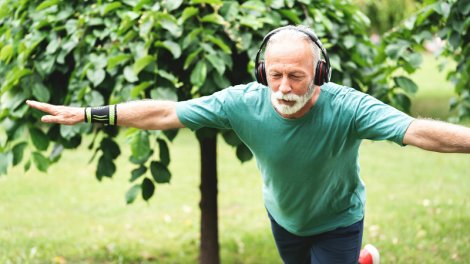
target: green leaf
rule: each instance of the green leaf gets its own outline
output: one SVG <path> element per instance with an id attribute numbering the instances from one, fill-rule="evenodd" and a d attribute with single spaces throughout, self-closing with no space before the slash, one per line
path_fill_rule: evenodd
<path id="1" fill-rule="evenodd" d="M 223 1 L 219 0 L 191 0 L 190 4 L 203 4 L 218 5 L 222 5 L 223 3 Z"/>
<path id="2" fill-rule="evenodd" d="M 239 3 L 234 1 L 226 1 L 223 6 L 220 10 L 220 14 L 228 21 L 232 21 L 238 18 L 239 17 L 240 7 Z"/>
<path id="3" fill-rule="evenodd" d="M 404 94 L 400 93 L 396 93 L 398 94 L 394 94 L 391 99 L 392 105 L 404 112 L 409 113 L 410 111 L 411 105 L 411 101 L 409 97 Z"/>
<path id="4" fill-rule="evenodd" d="M 10 90 L 18 85 L 21 79 L 22 78 L 28 75 L 32 74 L 32 71 L 28 69 L 24 69 L 17 67 L 15 67 L 15 68 L 9 71 L 6 76 L 6 81 L 3 81 L 0 91 L 0 94 L 4 93 Z"/>
<path id="5" fill-rule="evenodd" d="M 6 64 L 8 64 L 12 58 L 14 54 L 14 52 L 13 45 L 10 44 L 3 47 L 0 52 L 0 60 L 6 62 Z"/>
<path id="6" fill-rule="evenodd" d="M 146 12 L 139 21 L 140 22 L 139 31 L 139 35 L 143 38 L 147 38 L 150 34 L 154 26 L 155 22 L 155 20 L 153 16 L 149 16 Z"/>
<path id="7" fill-rule="evenodd" d="M 198 49 L 192 52 L 185 60 L 183 69 L 185 70 L 189 67 L 199 54 L 202 50 L 202 48 L 198 48 Z"/>
<path id="8" fill-rule="evenodd" d="M 230 54 L 231 54 L 231 50 L 229 46 L 224 43 L 221 39 L 213 37 L 214 36 L 206 36 L 207 40 L 213 43 L 223 50 L 225 53 Z"/>
<path id="9" fill-rule="evenodd" d="M 96 90 L 92 90 L 94 91 L 88 92 L 85 96 L 85 100 L 89 106 L 100 106 L 104 105 L 104 98 L 102 94 Z"/>
<path id="10" fill-rule="evenodd" d="M 111 159 L 116 159 L 121 153 L 119 146 L 115 141 L 108 137 L 105 137 L 100 143 L 100 148 L 103 152 L 103 156 L 104 155 Z"/>
<path id="11" fill-rule="evenodd" d="M 144 90 L 153 85 L 153 82 L 149 81 L 148 82 L 144 82 L 139 84 L 139 85 L 133 87 L 131 91 L 131 97 L 133 98 L 137 98 Z"/>
<path id="12" fill-rule="evenodd" d="M 452 31 L 448 40 L 450 44 L 453 48 L 453 49 L 457 49 L 460 45 L 461 40 L 460 33 L 456 31 Z"/>
<path id="13" fill-rule="evenodd" d="M 356 43 L 356 38 L 352 35 L 348 35 L 344 37 L 343 45 L 344 43 L 344 45 L 347 49 L 351 49 Z"/>
<path id="14" fill-rule="evenodd" d="M 201 28 L 195 28 L 197 29 L 193 29 L 183 40 L 182 48 L 185 49 L 192 44 L 198 45 L 200 41 L 199 38 L 199 37 L 203 31 L 203 29 Z"/>
<path id="15" fill-rule="evenodd" d="M 49 160 L 52 162 L 57 162 L 59 160 L 60 156 L 62 153 L 64 149 L 63 145 L 57 143 L 55 144 L 54 144 L 53 148 L 49 156 Z"/>
<path id="16" fill-rule="evenodd" d="M 261 1 L 257 0 L 249 0 L 251 1 L 246 1 L 240 6 L 244 9 L 248 9 L 247 10 L 259 12 L 259 13 L 266 12 L 266 8 L 267 8 L 266 4 Z"/>
<path id="17" fill-rule="evenodd" d="M 211 74 L 213 82 L 218 86 L 216 87 L 229 87 L 231 84 L 229 80 L 223 75 L 215 74 Z"/>
<path id="18" fill-rule="evenodd" d="M 199 9 L 195 7 L 186 7 L 183 12 L 180 18 L 180 24 L 182 24 L 189 18 L 199 13 Z"/>
<path id="19" fill-rule="evenodd" d="M 32 155 L 32 159 L 38 170 L 43 172 L 47 172 L 48 166 L 49 168 L 50 161 L 39 152 L 33 152 Z"/>
<path id="20" fill-rule="evenodd" d="M 116 66 L 128 61 L 132 56 L 128 54 L 119 54 L 108 58 L 107 67 L 108 70 L 115 68 Z"/>
<path id="21" fill-rule="evenodd" d="M 52 54 L 56 52 L 59 48 L 61 43 L 60 39 L 56 37 L 57 38 L 53 38 L 49 43 L 46 49 L 46 54 Z"/>
<path id="22" fill-rule="evenodd" d="M 176 101 L 174 102 L 178 101 L 178 97 L 174 88 L 171 88 L 159 87 L 157 88 L 152 90 L 151 93 L 151 98 L 157 100 L 161 100 Z"/>
<path id="23" fill-rule="evenodd" d="M 86 75 L 89 81 L 90 80 L 92 82 L 94 87 L 96 87 L 102 83 L 104 81 L 105 77 L 105 72 L 103 69 L 99 68 L 97 69 L 88 69 Z"/>
<path id="24" fill-rule="evenodd" d="M 270 5 L 270 7 L 275 9 L 279 9 L 284 7 L 284 0 L 271 0 Z"/>
<path id="25" fill-rule="evenodd" d="M 116 9 L 117 9 L 122 6 L 121 2 L 117 2 L 113 2 L 112 3 L 106 4 L 101 7 L 101 15 L 104 16 L 106 15 L 110 12 Z"/>
<path id="26" fill-rule="evenodd" d="M 207 55 L 206 56 L 206 57 L 208 60 L 217 71 L 220 75 L 223 75 L 225 71 L 225 65 L 224 61 L 215 55 L 211 54 Z"/>
<path id="27" fill-rule="evenodd" d="M 136 77 L 146 66 L 147 66 L 151 63 L 154 62 L 155 58 L 151 55 L 147 55 L 139 59 L 134 63 L 133 68 L 133 72 Z"/>
<path id="28" fill-rule="evenodd" d="M 259 19 L 260 18 L 253 16 L 255 15 L 247 15 L 240 20 L 240 24 L 246 27 L 248 27 L 254 30 L 258 30 L 262 29 L 264 25 L 263 20 Z"/>
<path id="29" fill-rule="evenodd" d="M 132 186 L 126 193 L 125 197 L 127 205 L 128 204 L 130 204 L 134 202 L 138 195 L 141 191 L 141 185 L 139 184 L 135 184 L 137 185 Z"/>
<path id="30" fill-rule="evenodd" d="M 69 126 L 63 125 L 61 126 L 60 127 L 60 135 L 64 138 L 68 140 L 81 133 L 80 132 L 80 127 L 77 125 L 73 126 Z"/>
<path id="31" fill-rule="evenodd" d="M 161 41 L 157 41 L 155 44 L 156 47 L 163 47 L 171 52 L 173 56 L 175 59 L 180 57 L 181 55 L 181 49 L 178 43 L 172 41 L 166 40 L 162 42 Z"/>
<path id="32" fill-rule="evenodd" d="M 31 166 L 31 160 L 28 160 L 24 165 L 24 170 L 25 172 L 29 171 L 29 170 Z"/>
<path id="33" fill-rule="evenodd" d="M 198 62 L 192 72 L 190 77 L 190 81 L 193 85 L 198 86 L 202 86 L 205 80 L 207 72 L 207 68 L 206 63 L 202 60 Z"/>
<path id="34" fill-rule="evenodd" d="M 398 77 L 394 77 L 393 79 L 395 83 L 398 87 L 400 87 L 406 91 L 408 93 L 409 93 L 413 94 L 417 92 L 418 88 L 416 84 L 410 79 L 406 77 L 402 76 Z"/>
<path id="35" fill-rule="evenodd" d="M 154 179 L 157 183 L 167 183 L 170 181 L 171 177 L 171 173 L 170 173 L 165 165 L 161 163 L 156 161 L 152 161 L 150 165 L 150 167 L 151 173 Z"/>
<path id="36" fill-rule="evenodd" d="M 302 24 L 302 20 L 300 19 L 296 13 L 291 10 L 287 9 L 282 9 L 278 11 L 280 12 L 278 13 L 282 13 L 280 14 L 285 17 L 294 24 Z"/>
<path id="37" fill-rule="evenodd" d="M 202 22 L 212 23 L 222 25 L 224 25 L 226 22 L 223 17 L 218 14 L 214 13 L 207 15 L 202 18 L 201 21 Z"/>
<path id="38" fill-rule="evenodd" d="M 399 42 L 388 45 L 385 50 L 387 56 L 394 60 L 396 60 L 401 56 L 403 55 L 406 50 L 409 46 L 409 43 L 401 41 L 399 41 Z"/>
<path id="39" fill-rule="evenodd" d="M 30 136 L 33 144 L 36 148 L 37 149 L 42 151 L 47 150 L 47 149 L 49 145 L 49 140 L 46 134 L 38 128 L 30 127 L 29 130 Z"/>
<path id="40" fill-rule="evenodd" d="M 138 131 L 138 132 L 134 134 L 131 138 L 130 142 L 131 146 L 131 152 L 134 159 L 139 162 L 144 163 L 149 157 L 149 153 L 151 152 L 149 139 L 147 133 L 143 131 Z"/>
<path id="41" fill-rule="evenodd" d="M 35 98 L 42 102 L 48 102 L 50 98 L 50 94 L 49 90 L 45 87 L 41 81 L 37 81 L 32 84 L 32 93 Z"/>
<path id="42" fill-rule="evenodd" d="M 175 37 L 178 38 L 180 37 L 182 33 L 182 29 L 178 24 L 176 19 L 172 16 L 168 14 L 161 14 L 157 20 L 164 29 L 165 29 L 171 34 Z"/>
<path id="43" fill-rule="evenodd" d="M 34 61 L 34 65 L 38 73 L 44 78 L 53 72 L 56 59 L 55 56 L 51 56 L 48 56 L 42 60 L 38 60 Z"/>
<path id="44" fill-rule="evenodd" d="M 418 69 L 422 62 L 422 55 L 419 53 L 414 53 L 406 57 L 405 58 L 405 59 L 412 67 Z"/>
<path id="45" fill-rule="evenodd" d="M 470 14 L 470 1 L 466 0 L 468 1 L 458 1 L 458 9 L 459 9 L 461 14 L 465 16 L 469 14 Z"/>
<path id="46" fill-rule="evenodd" d="M 140 166 L 140 167 L 133 170 L 132 169 L 130 182 L 132 182 L 139 178 L 146 173 L 147 169 L 148 168 L 143 165 Z"/>
<path id="47" fill-rule="evenodd" d="M 47 1 L 43 1 L 38 7 L 37 5 L 36 11 L 40 11 L 47 8 L 58 4 L 59 2 L 59 0 L 45 0 Z"/>
<path id="48" fill-rule="evenodd" d="M 131 83 L 138 81 L 138 77 L 137 76 L 134 72 L 133 67 L 129 66 L 126 66 L 124 69 L 124 76 L 127 81 Z"/>
<path id="49" fill-rule="evenodd" d="M 181 5 L 183 1 L 184 0 L 166 0 L 168 1 L 164 1 L 163 4 L 164 8 L 168 10 L 166 11 L 172 11 L 179 8 Z"/>
<path id="50" fill-rule="evenodd" d="M 439 2 L 434 5 L 434 9 L 437 13 L 442 15 L 445 19 L 446 18 L 448 17 L 450 13 L 450 9 L 451 7 L 449 3 L 441 2 Z"/>
<path id="51" fill-rule="evenodd" d="M 157 139 L 158 145 L 159 145 L 160 159 L 161 163 L 165 165 L 166 166 L 168 166 L 170 162 L 170 155 L 168 146 L 165 140 L 159 139 Z"/>
<path id="52" fill-rule="evenodd" d="M 249 150 L 245 144 L 239 144 L 236 149 L 236 153 L 237 157 L 242 163 L 250 160 L 251 158 L 252 160 L 253 155 L 250 150 Z"/>
<path id="53" fill-rule="evenodd" d="M 144 178 L 143 182 L 142 183 L 142 198 L 146 201 L 148 201 L 153 195 L 155 190 L 155 186 L 153 182 L 148 178 Z"/>
<path id="54" fill-rule="evenodd" d="M 17 144 L 12 148 L 13 158 L 13 166 L 15 166 L 19 164 L 22 161 L 25 148 L 29 145 L 25 142 L 21 142 Z"/>
<path id="55" fill-rule="evenodd" d="M 177 135 L 179 130 L 177 129 L 172 129 L 170 130 L 164 130 L 163 133 L 168 139 L 168 140 L 173 141 L 173 140 L 176 136 Z"/>
<path id="56" fill-rule="evenodd" d="M 104 155 L 102 155 L 99 160 L 98 163 L 98 165 L 96 171 L 96 175 L 97 179 L 101 181 L 102 178 L 105 177 L 112 177 L 116 170 L 116 167 L 112 159 Z"/>
<path id="57" fill-rule="evenodd" d="M 174 75 L 173 74 L 161 69 L 159 70 L 158 70 L 157 74 L 161 77 L 171 82 L 176 85 L 178 82 L 178 78 Z"/>

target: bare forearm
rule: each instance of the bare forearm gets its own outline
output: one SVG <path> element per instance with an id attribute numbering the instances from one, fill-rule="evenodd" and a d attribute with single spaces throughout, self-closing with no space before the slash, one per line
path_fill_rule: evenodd
<path id="1" fill-rule="evenodd" d="M 418 119 L 413 121 L 405 135 L 403 143 L 416 146 L 426 150 L 448 153 L 470 153 L 470 128 L 438 121 Z"/>
<path id="2" fill-rule="evenodd" d="M 89 107 L 86 115 L 85 108 L 65 106 L 60 106 L 28 100 L 27 104 L 32 107 L 47 113 L 41 120 L 46 123 L 55 123 L 67 125 L 73 125 L 85 121 L 85 116 L 87 116 L 88 122 L 93 121 L 97 121 L 99 117 L 102 122 L 113 124 L 117 119 L 117 125 L 122 126 L 132 127 L 149 130 L 164 130 L 184 127 L 176 115 L 176 102 L 149 100 L 136 101 L 120 104 L 116 106 L 116 112 L 113 112 L 113 117 L 105 111 L 101 116 L 95 116 L 92 111 Z M 108 110 L 112 108 L 103 108 Z"/>
<path id="3" fill-rule="evenodd" d="M 149 130 L 163 130 L 183 127 L 176 115 L 175 107 L 177 103 L 170 101 L 142 100 L 140 101 L 134 101 L 117 105 L 117 125 L 121 126 L 132 127 Z"/>

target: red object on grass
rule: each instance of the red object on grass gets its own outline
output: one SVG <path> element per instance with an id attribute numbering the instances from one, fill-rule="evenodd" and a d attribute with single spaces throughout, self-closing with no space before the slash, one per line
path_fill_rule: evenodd
<path id="1" fill-rule="evenodd" d="M 372 245 L 368 244 L 361 250 L 358 262 L 360 264 L 379 264 L 380 262 L 380 255 L 377 249 Z"/>

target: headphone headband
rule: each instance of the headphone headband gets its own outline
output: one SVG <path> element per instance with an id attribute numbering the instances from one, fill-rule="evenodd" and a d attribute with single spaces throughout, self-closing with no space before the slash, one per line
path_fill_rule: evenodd
<path id="1" fill-rule="evenodd" d="M 303 33 L 309 37 L 312 41 L 320 50 L 325 60 L 326 61 L 319 59 L 315 68 L 315 85 L 321 85 L 326 82 L 329 82 L 331 77 L 331 70 L 330 61 L 326 51 L 323 46 L 321 42 L 316 35 L 312 32 L 307 31 L 297 27 L 289 25 L 275 29 L 271 31 L 264 37 L 261 45 L 256 55 L 255 64 L 255 76 L 258 82 L 267 85 L 266 75 L 264 62 L 263 60 L 260 64 L 259 60 L 261 53 L 263 49 L 267 44 L 270 38 L 277 33 L 283 30 L 294 30 Z"/>

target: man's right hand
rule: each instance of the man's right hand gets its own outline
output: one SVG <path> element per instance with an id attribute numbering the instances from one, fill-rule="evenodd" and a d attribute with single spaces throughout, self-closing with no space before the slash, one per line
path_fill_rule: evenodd
<path id="1" fill-rule="evenodd" d="M 61 106 L 54 105 L 46 103 L 39 102 L 31 100 L 27 100 L 26 103 L 31 107 L 39 110 L 49 114 L 42 117 L 41 121 L 45 123 L 56 123 L 66 125 L 74 125 L 84 121 L 84 108 L 77 107 Z"/>

